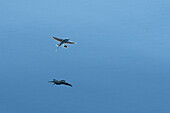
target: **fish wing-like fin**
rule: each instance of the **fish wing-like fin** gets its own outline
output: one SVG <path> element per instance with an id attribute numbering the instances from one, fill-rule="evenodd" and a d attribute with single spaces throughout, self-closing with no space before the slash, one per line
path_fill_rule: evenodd
<path id="1" fill-rule="evenodd" d="M 72 85 L 68 83 L 62 83 L 65 85 L 71 86 L 72 88 Z"/>
<path id="2" fill-rule="evenodd" d="M 77 43 L 73 42 L 68 41 L 68 42 L 65 43 L 69 44 L 75 44 Z"/>
<path id="3" fill-rule="evenodd" d="M 56 37 L 52 37 L 53 39 L 60 42 L 64 40 Z"/>

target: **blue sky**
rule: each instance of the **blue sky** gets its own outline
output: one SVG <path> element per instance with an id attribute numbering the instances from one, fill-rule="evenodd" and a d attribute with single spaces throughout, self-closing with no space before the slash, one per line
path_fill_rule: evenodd
<path id="1" fill-rule="evenodd" d="M 170 75 L 170 55 L 169 51 L 170 45 L 170 21 L 170 13 L 169 0 L 144 0 L 140 1 L 132 0 L 100 0 L 96 1 L 86 0 L 61 0 L 36 0 L 38 1 L 31 0 L 27 1 L 17 0 L 2 0 L 0 3 L 0 35 L 1 39 L 0 44 L 0 90 L 0 112 L 5 113 L 51 113 L 55 112 L 70 113 L 156 113 L 170 113 L 170 96 Z M 63 38 L 69 38 L 79 44 L 73 45 L 68 45 L 69 49 L 61 48 L 56 52 L 56 42 L 50 37 L 57 36 Z M 53 86 L 47 82 L 53 78 L 60 79 L 64 79 L 73 85 L 72 88 L 64 86 Z"/>

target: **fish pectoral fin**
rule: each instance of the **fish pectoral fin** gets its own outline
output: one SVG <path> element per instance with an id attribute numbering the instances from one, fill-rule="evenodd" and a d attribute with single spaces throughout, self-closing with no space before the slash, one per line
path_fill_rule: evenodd
<path id="1" fill-rule="evenodd" d="M 75 44 L 77 43 L 73 42 L 68 41 L 68 42 L 65 43 L 69 44 Z"/>
<path id="2" fill-rule="evenodd" d="M 60 42 L 64 40 L 56 37 L 52 37 L 53 39 Z"/>

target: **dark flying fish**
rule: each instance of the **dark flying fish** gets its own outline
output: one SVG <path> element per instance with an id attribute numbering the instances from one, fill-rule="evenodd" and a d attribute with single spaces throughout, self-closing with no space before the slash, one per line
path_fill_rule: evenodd
<path id="1" fill-rule="evenodd" d="M 53 79 L 53 81 L 47 81 L 57 85 L 63 85 L 61 84 L 66 85 L 73 87 L 72 86 L 72 85 L 68 83 L 64 80 L 59 80 Z"/>

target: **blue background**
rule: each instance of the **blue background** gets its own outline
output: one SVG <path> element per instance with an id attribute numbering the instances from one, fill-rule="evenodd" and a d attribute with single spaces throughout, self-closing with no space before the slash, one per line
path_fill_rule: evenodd
<path id="1" fill-rule="evenodd" d="M 0 113 L 54 113 L 58 112 L 67 113 L 170 113 L 170 50 L 170 1 L 168 0 L 78 0 L 14 0 L 1 0 L 0 3 L 0 87 Z M 52 40 L 52 36 L 57 36 L 63 38 L 69 38 L 79 44 L 73 45 L 68 45 L 69 49 L 61 48 L 56 52 L 56 41 Z M 47 82 L 53 78 L 60 79 L 64 79 L 73 85 L 73 87 L 61 86 L 53 86 Z"/>

